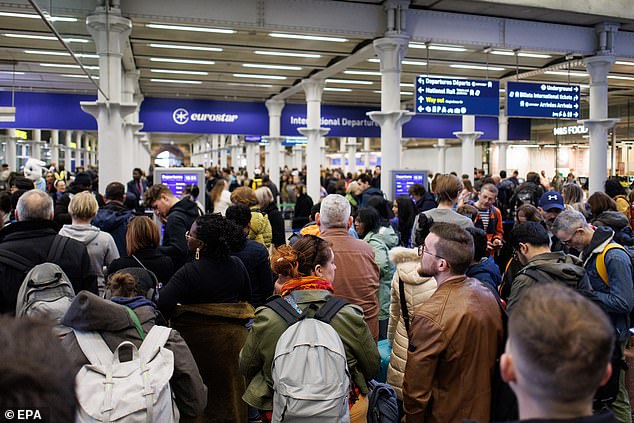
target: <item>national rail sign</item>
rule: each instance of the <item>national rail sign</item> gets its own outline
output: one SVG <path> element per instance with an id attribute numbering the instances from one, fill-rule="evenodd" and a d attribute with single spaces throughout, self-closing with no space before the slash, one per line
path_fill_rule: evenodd
<path id="1" fill-rule="evenodd" d="M 415 112 L 422 114 L 461 115 L 499 115 L 499 82 L 490 80 L 474 80 L 451 78 L 432 77 L 421 75 L 416 78 L 416 94 Z"/>
<path id="2" fill-rule="evenodd" d="M 506 110 L 507 116 L 549 118 L 576 119 L 580 118 L 580 87 L 577 85 L 565 85 L 546 83 L 536 83 L 514 82 L 509 81 L 507 84 L 507 106 Z"/>

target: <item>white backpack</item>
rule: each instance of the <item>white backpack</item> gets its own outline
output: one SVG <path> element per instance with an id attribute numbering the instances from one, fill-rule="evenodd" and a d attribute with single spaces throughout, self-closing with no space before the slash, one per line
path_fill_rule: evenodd
<path id="1" fill-rule="evenodd" d="M 348 398 L 350 390 L 350 379 L 344 346 L 338 334 L 329 323 L 334 316 L 347 302 L 332 296 L 315 314 L 313 318 L 306 318 L 305 314 L 299 314 L 299 308 L 294 308 L 284 299 L 279 297 L 266 305 L 283 318 L 289 326 L 277 342 L 272 368 L 272 375 L 274 392 L 272 422 L 288 422 L 341 423 L 350 421 Z"/>
<path id="2" fill-rule="evenodd" d="M 91 364 L 83 365 L 76 377 L 76 389 L 79 405 L 76 419 L 77 423 L 91 422 L 162 423 L 178 423 L 179 413 L 173 398 L 169 382 L 173 374 L 174 366 L 174 357 L 172 352 L 164 347 L 172 329 L 161 326 L 153 326 L 139 349 L 132 342 L 124 341 L 112 353 L 102 337 L 97 332 L 88 332 L 74 331 L 79 345 Z M 127 348 L 131 349 L 132 357 L 131 361 L 120 362 L 119 351 Z"/>

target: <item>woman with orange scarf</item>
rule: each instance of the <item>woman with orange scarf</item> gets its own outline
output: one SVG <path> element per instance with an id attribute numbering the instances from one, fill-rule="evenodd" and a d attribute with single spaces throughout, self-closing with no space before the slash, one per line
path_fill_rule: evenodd
<path id="1" fill-rule="evenodd" d="M 285 245 L 280 247 L 271 259 L 272 270 L 284 280 L 279 293 L 303 312 L 313 304 L 320 307 L 335 293 L 332 283 L 335 273 L 334 254 L 328 242 L 320 237 L 310 235 L 302 237 L 291 246 Z M 260 410 L 263 421 L 268 421 L 271 417 L 273 393 L 273 383 L 271 373 L 272 363 L 278 339 L 287 328 L 286 322 L 271 309 L 265 306 L 257 309 L 252 329 L 240 354 L 240 368 L 247 380 L 248 385 L 242 400 Z M 363 311 L 359 306 L 348 304 L 337 313 L 330 323 L 342 340 L 346 352 L 346 356 L 351 377 L 351 392 L 349 397 L 351 406 L 350 422 L 365 422 L 368 404 L 366 396 L 368 392 L 366 381 L 375 376 L 379 369 L 379 355 L 376 344 L 363 318 Z"/>

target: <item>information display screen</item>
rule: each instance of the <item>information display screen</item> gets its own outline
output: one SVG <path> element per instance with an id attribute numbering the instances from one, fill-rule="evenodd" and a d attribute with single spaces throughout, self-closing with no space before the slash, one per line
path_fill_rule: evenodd
<path id="1" fill-rule="evenodd" d="M 509 81 L 507 84 L 507 116 L 526 117 L 553 118 L 578 119 L 580 115 L 579 111 L 580 89 L 579 85 L 562 85 L 547 83 L 535 83 L 515 82 Z"/>
<path id="2" fill-rule="evenodd" d="M 397 170 L 392 172 L 392 178 L 394 189 L 394 198 L 403 195 L 408 195 L 408 190 L 411 185 L 416 184 L 422 184 L 427 190 L 427 176 L 428 172 L 424 170 Z"/>
<path id="3" fill-rule="evenodd" d="M 499 115 L 499 82 L 490 80 L 472 80 L 452 78 L 429 77 L 420 75 L 416 79 L 416 100 L 415 109 L 417 113 L 428 114 L 455 115 Z"/>
<path id="4" fill-rule="evenodd" d="M 186 185 L 198 185 L 199 189 L 201 188 L 201 184 L 198 179 L 199 175 L 195 174 L 179 173 L 162 173 L 161 176 L 160 183 L 166 185 L 178 199 L 182 196 L 183 190 Z M 203 188 L 204 190 L 204 183 Z"/>

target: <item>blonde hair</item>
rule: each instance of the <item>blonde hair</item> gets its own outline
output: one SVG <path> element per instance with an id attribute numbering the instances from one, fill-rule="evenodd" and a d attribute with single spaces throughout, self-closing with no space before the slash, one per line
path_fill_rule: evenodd
<path id="1" fill-rule="evenodd" d="M 69 212 L 71 217 L 83 220 L 92 220 L 96 216 L 98 209 L 98 204 L 92 193 L 87 191 L 84 191 L 77 194 L 72 197 L 69 206 Z"/>

